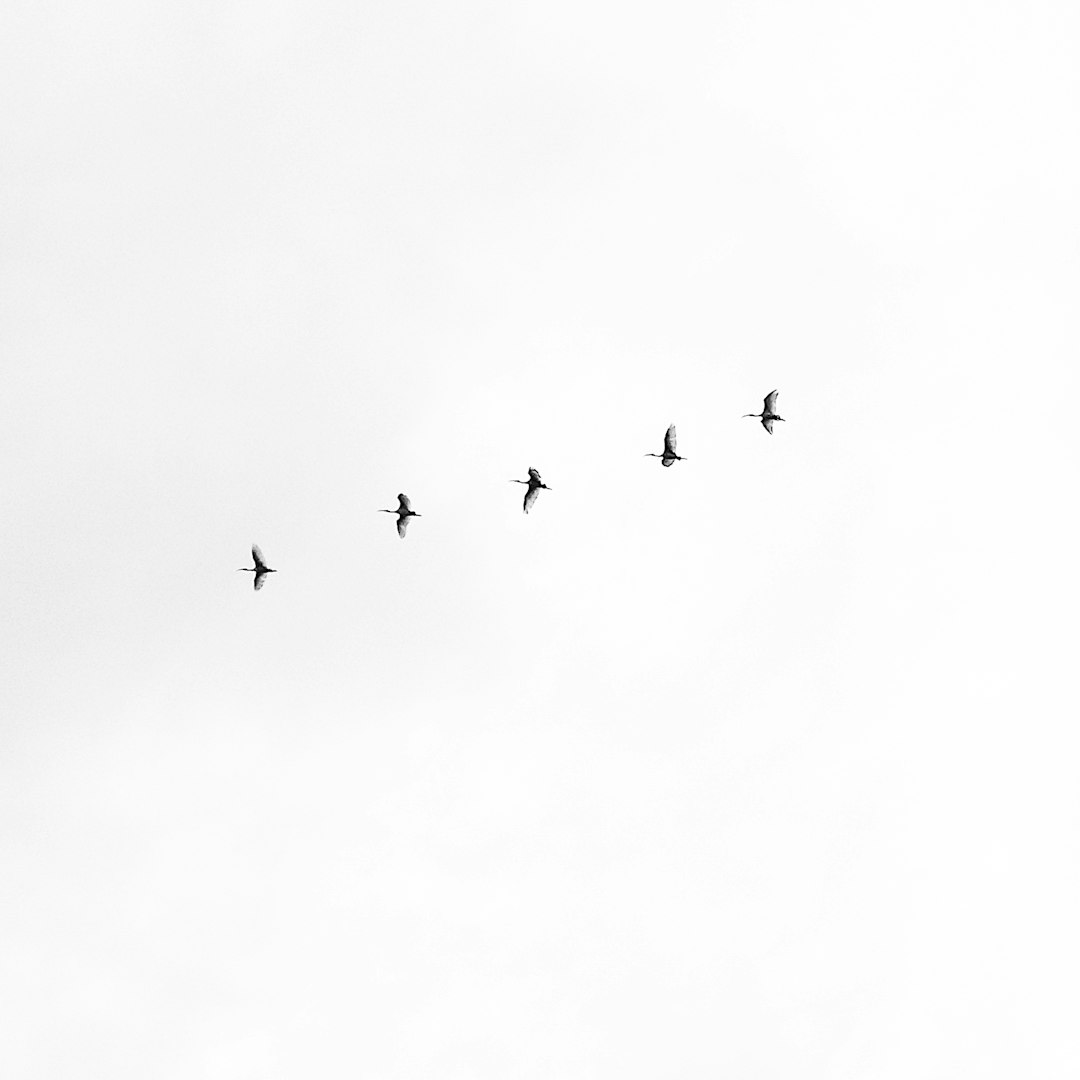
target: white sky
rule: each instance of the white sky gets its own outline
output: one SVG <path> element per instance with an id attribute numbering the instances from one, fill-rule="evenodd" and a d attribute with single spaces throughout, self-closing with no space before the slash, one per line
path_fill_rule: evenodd
<path id="1" fill-rule="evenodd" d="M 1080 874 L 1075 722 L 1075 440 L 1071 428 L 1077 354 L 1080 8 L 1062 3 L 351 3 L 9 3 L 0 40 L 0 499 L 0 881 L 0 1073 L 15 1078 L 506 1080 L 1075 1077 L 1080 1069 Z M 241 566 L 254 539 L 279 571 L 256 596 Z M 785 420 L 771 440 L 746 414 L 775 386 Z M 401 490 L 422 515 L 402 544 L 385 514 Z M 550 486 L 526 519 L 516 485 L 533 464 Z M 686 461 L 668 470 L 649 457 L 674 421 Z"/>

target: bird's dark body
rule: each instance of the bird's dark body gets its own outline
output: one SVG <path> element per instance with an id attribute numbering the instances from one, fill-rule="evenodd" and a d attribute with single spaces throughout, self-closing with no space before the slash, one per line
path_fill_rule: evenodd
<path id="1" fill-rule="evenodd" d="M 528 470 L 528 480 L 514 480 L 510 482 L 527 485 L 528 489 L 525 494 L 523 502 L 523 512 L 527 514 L 537 498 L 539 489 L 550 490 L 548 486 L 542 482 L 539 471 L 531 466 Z"/>
<path id="2" fill-rule="evenodd" d="M 256 565 L 252 568 L 239 568 L 239 571 L 252 572 L 255 574 L 254 581 L 254 591 L 260 590 L 265 582 L 265 576 L 269 573 L 278 572 L 266 565 L 260 549 L 256 543 L 252 548 L 252 558 Z"/>
<path id="3" fill-rule="evenodd" d="M 769 434 L 772 435 L 774 422 L 779 421 L 784 422 L 784 418 L 778 415 L 774 410 L 776 400 L 778 396 L 778 391 L 774 390 L 768 394 L 764 400 L 764 404 L 762 413 L 756 414 L 744 414 L 744 418 L 751 417 L 756 418 L 760 418 L 762 425 Z"/>
<path id="4" fill-rule="evenodd" d="M 407 495 L 403 494 L 398 494 L 399 506 L 396 510 L 382 510 L 378 512 L 385 512 L 397 515 L 397 521 L 396 525 L 398 534 L 401 539 L 405 539 L 409 518 L 423 516 L 411 510 L 411 504 Z"/>
<path id="5" fill-rule="evenodd" d="M 687 460 L 676 453 L 677 444 L 675 424 L 671 424 L 665 433 L 664 450 L 662 454 L 656 454 L 650 453 L 643 456 L 660 457 L 663 467 L 669 467 L 676 461 Z"/>

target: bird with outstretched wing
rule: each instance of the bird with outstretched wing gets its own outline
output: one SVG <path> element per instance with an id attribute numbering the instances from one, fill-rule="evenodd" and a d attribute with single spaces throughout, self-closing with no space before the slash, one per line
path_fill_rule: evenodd
<path id="1" fill-rule="evenodd" d="M 253 560 L 256 565 L 252 568 L 238 568 L 239 571 L 250 572 L 254 572 L 254 590 L 257 591 L 261 589 L 265 582 L 266 575 L 277 571 L 267 566 L 263 556 L 261 550 L 257 544 L 253 544 L 251 550 Z"/>

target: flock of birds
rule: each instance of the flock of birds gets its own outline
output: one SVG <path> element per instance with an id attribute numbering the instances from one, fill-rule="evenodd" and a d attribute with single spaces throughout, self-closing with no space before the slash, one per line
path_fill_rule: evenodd
<path id="1" fill-rule="evenodd" d="M 527 490 L 524 496 L 523 511 L 527 514 L 537 499 L 539 490 L 551 490 L 542 480 L 537 468 L 529 467 L 527 480 L 513 480 L 509 482 L 527 485 Z M 397 509 L 382 509 L 378 511 L 397 515 L 396 527 L 399 537 L 404 539 L 410 518 L 422 516 L 412 510 L 410 501 L 407 495 L 399 493 Z M 676 461 L 688 460 L 677 454 L 676 428 L 673 423 L 667 429 L 664 439 L 664 448 L 661 454 L 649 453 L 643 456 L 660 457 L 663 467 L 669 467 Z M 267 566 L 259 548 L 256 543 L 251 549 L 254 567 L 238 568 L 238 572 L 254 572 L 254 589 L 259 591 L 265 582 L 266 575 L 277 571 Z M 744 418 L 748 417 L 759 418 L 766 431 L 771 435 L 775 421 L 785 421 L 774 411 L 778 392 L 774 390 L 764 398 L 763 412 L 755 414 L 744 414 Z"/>

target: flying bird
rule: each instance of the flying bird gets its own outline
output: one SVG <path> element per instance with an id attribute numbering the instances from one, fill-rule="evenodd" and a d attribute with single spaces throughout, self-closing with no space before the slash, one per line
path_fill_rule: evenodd
<path id="1" fill-rule="evenodd" d="M 409 518 L 412 517 L 422 516 L 411 510 L 411 506 L 409 498 L 404 494 L 398 494 L 399 506 L 396 510 L 388 510 L 384 509 L 379 511 L 398 515 L 397 526 L 397 531 L 400 538 L 404 539 L 406 535 L 406 530 Z"/>
<path id="2" fill-rule="evenodd" d="M 775 413 L 774 409 L 778 394 L 778 390 L 774 390 L 765 397 L 763 412 L 758 414 L 744 414 L 744 418 L 749 417 L 760 418 L 763 426 L 770 435 L 773 433 L 773 423 L 778 420 L 784 422 L 784 418 Z"/>
<path id="3" fill-rule="evenodd" d="M 511 482 L 527 485 L 528 489 L 524 497 L 523 508 L 523 512 L 527 514 L 538 496 L 539 489 L 550 490 L 548 486 L 542 482 L 540 475 L 535 468 L 530 467 L 528 471 L 529 480 L 512 480 Z"/>
<path id="4" fill-rule="evenodd" d="M 661 458 L 663 467 L 669 467 L 677 460 L 687 460 L 683 457 L 679 456 L 676 452 L 676 432 L 675 425 L 672 423 L 666 431 L 664 443 L 664 450 L 663 454 L 648 453 L 643 456 L 651 456 Z"/>
<path id="5" fill-rule="evenodd" d="M 238 568 L 238 572 L 252 572 L 255 574 L 254 581 L 254 590 L 258 591 L 263 586 L 266 574 L 276 572 L 277 571 L 266 566 L 260 549 L 257 544 L 253 544 L 252 549 L 252 555 L 255 566 L 252 568 Z"/>

